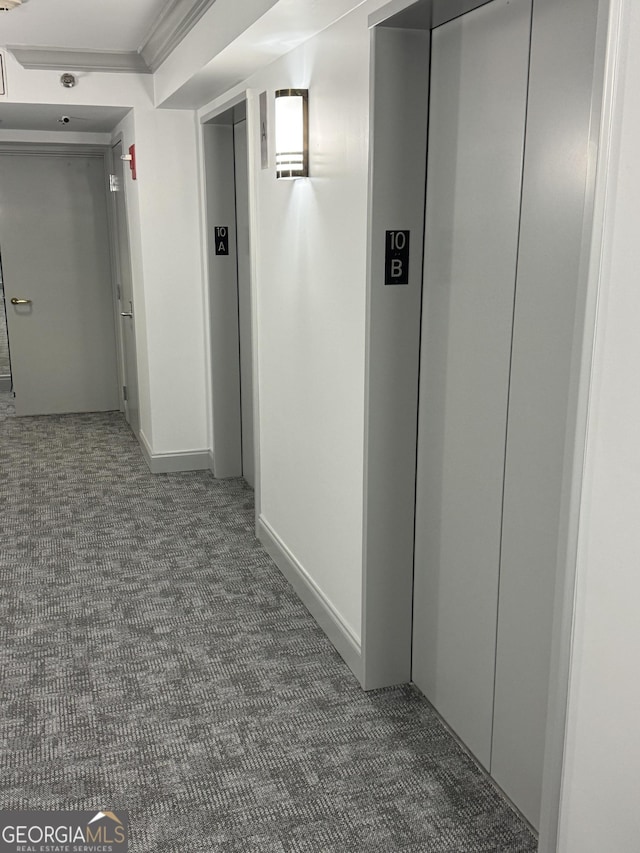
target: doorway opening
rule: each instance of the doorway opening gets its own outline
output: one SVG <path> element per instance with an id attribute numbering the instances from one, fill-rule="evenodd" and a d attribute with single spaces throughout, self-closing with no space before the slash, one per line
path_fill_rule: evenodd
<path id="1" fill-rule="evenodd" d="M 566 598 L 571 536 L 572 460 L 583 439 L 584 412 L 577 409 L 583 349 L 589 347 L 587 284 L 597 139 L 604 73 L 601 18 L 606 1 L 556 3 L 545 0 L 424 0 L 414 4 L 397 0 L 371 16 L 373 51 L 371 100 L 372 116 L 367 352 L 362 666 L 364 688 L 371 689 L 413 680 L 535 827 L 540 829 L 540 850 L 554 850 L 567 685 L 561 681 L 572 609 Z M 398 284 L 388 280 L 390 234 L 405 234 L 409 249 L 398 261 L 406 274 Z M 495 238 L 496 225 L 502 218 L 509 233 Z M 564 86 L 576 94 L 568 109 Z M 576 17 L 584 24 L 576 41 Z M 504 109 L 516 109 L 504 125 Z M 505 288 L 494 291 L 502 274 Z M 506 193 L 506 173 L 514 177 Z"/>
<path id="2" fill-rule="evenodd" d="M 209 281 L 212 406 L 212 467 L 215 477 L 242 477 L 254 489 L 256 480 L 256 438 L 254 404 L 255 393 L 249 195 L 247 119 L 246 100 L 242 101 L 203 124 L 203 136 Z"/>

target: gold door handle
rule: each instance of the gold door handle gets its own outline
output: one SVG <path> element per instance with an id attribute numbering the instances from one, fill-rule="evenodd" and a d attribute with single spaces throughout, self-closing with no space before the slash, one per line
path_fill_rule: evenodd
<path id="1" fill-rule="evenodd" d="M 11 299 L 11 304 L 14 305 L 21 305 L 32 304 L 32 299 L 15 298 L 15 297 Z"/>

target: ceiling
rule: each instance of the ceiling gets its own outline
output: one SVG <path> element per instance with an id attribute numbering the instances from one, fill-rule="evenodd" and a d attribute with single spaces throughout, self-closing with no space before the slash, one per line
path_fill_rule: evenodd
<path id="1" fill-rule="evenodd" d="M 146 40 L 164 11 L 175 4 L 176 0 L 81 0 L 24 0 L 21 6 L 9 12 L 0 12 L 0 45 L 130 53 L 137 51 Z M 0 101 L 0 131 L 11 130 L 96 133 L 109 133 L 129 110 L 125 108 L 42 104 L 23 104 Z M 70 123 L 62 123 L 57 120 L 65 115 L 70 117 Z"/>
<path id="2" fill-rule="evenodd" d="M 172 0 L 93 0 L 23 0 L 23 4 L 11 12 L 0 12 L 0 45 L 41 46 L 81 50 L 136 51 L 144 43 L 161 13 Z"/>
<path id="3" fill-rule="evenodd" d="M 9 130 L 27 130 L 94 133 L 109 133 L 129 111 L 129 108 L 70 105 L 0 103 L 0 131 Z M 71 120 L 67 123 L 58 121 L 65 115 Z"/>

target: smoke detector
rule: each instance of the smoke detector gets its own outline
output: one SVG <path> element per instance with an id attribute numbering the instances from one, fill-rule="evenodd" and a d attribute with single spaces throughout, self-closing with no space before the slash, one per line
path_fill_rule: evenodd
<path id="1" fill-rule="evenodd" d="M 0 0 L 0 11 L 10 11 L 18 7 L 22 4 L 22 0 Z"/>

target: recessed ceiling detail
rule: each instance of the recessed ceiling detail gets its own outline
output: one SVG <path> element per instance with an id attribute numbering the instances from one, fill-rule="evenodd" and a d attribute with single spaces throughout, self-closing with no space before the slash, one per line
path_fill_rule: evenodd
<path id="1" fill-rule="evenodd" d="M 23 0 L 21 5 L 12 15 L 3 15 L 1 40 L 3 45 L 12 44 L 27 47 L 43 47 L 103 51 L 136 51 L 147 36 L 170 0 L 79 0 Z"/>
<path id="2" fill-rule="evenodd" d="M 43 35 L 44 13 L 35 15 L 30 3 L 23 8 L 32 13 L 33 22 L 26 21 L 15 30 L 16 44 L 7 46 L 21 65 L 28 69 L 148 73 L 155 71 L 202 17 L 216 0 L 167 0 L 159 14 L 155 14 L 147 27 L 147 34 L 137 50 L 106 50 L 94 44 L 96 25 L 92 27 L 90 37 L 85 20 L 73 39 L 54 41 L 52 47 L 41 41 Z M 23 0 L 0 0 L 0 9 L 14 3 L 18 6 Z M 64 0 L 69 10 L 77 0 Z M 45 0 L 43 8 L 48 14 L 50 0 Z M 145 4 L 151 12 L 153 0 L 145 0 Z M 110 43 L 117 44 L 111 35 Z M 63 37 L 59 32 L 55 39 Z"/>
<path id="3" fill-rule="evenodd" d="M 130 108 L 126 107 L 113 107 L 60 104 L 24 104 L 0 102 L 0 127 L 3 132 L 11 130 L 30 131 L 72 131 L 86 133 L 110 133 L 128 113 Z"/>
<path id="4" fill-rule="evenodd" d="M 0 0 L 0 11 L 9 11 L 18 7 L 22 4 L 22 0 Z"/>
<path id="5" fill-rule="evenodd" d="M 73 49 L 38 47 L 7 46 L 18 62 L 26 69 L 68 71 L 76 72 L 85 71 L 97 71 L 115 73 L 151 73 L 140 53 L 134 52 L 77 50 Z"/>

